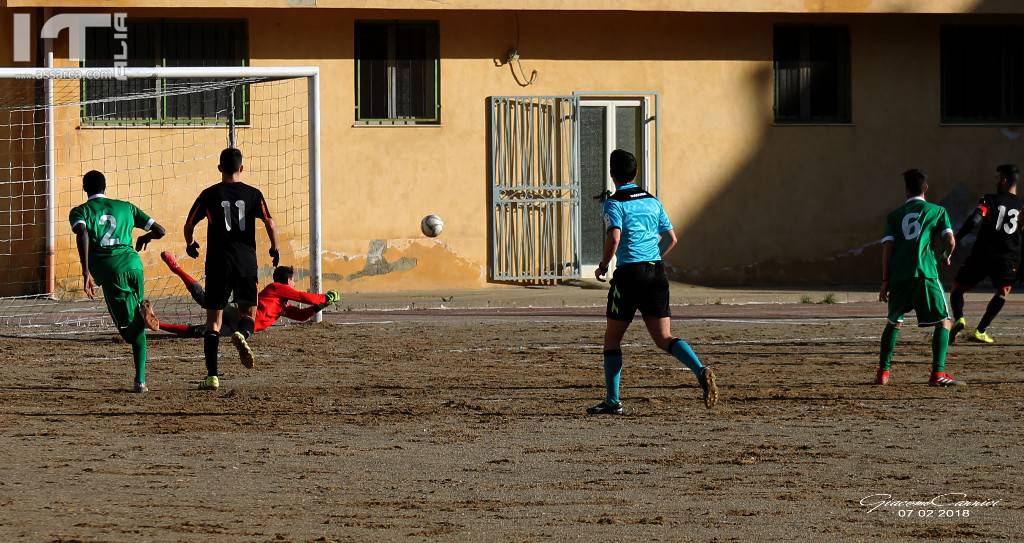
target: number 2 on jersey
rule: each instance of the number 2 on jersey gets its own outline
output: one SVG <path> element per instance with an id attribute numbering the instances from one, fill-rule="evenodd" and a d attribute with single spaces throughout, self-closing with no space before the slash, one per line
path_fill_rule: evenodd
<path id="1" fill-rule="evenodd" d="M 234 204 L 237 208 L 238 212 L 237 214 L 238 220 L 237 222 L 239 231 L 245 231 L 245 202 L 242 200 L 237 200 Z M 231 201 L 222 201 L 221 205 L 224 209 L 224 213 L 225 227 L 227 231 L 232 231 L 232 224 Z"/>
<path id="2" fill-rule="evenodd" d="M 1011 235 L 1017 231 L 1020 211 L 1019 209 L 1010 209 L 1008 212 L 1005 206 L 1000 205 L 998 208 L 999 214 L 996 222 L 995 229 L 1004 231 L 1006 234 Z"/>
<path id="3" fill-rule="evenodd" d="M 112 235 L 118 226 L 114 216 L 105 214 L 100 217 L 99 221 L 100 225 L 108 225 L 107 229 L 100 241 L 100 247 L 108 247 L 116 245 L 120 242 L 119 238 L 113 238 Z"/>

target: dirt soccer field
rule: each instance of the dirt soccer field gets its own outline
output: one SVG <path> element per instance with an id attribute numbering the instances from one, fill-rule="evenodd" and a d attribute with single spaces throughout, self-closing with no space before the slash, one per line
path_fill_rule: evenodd
<path id="1" fill-rule="evenodd" d="M 150 348 L 149 395 L 131 395 L 128 348 L 108 334 L 67 336 L 63 339 L 0 339 L 0 541 L 345 541 L 400 540 L 515 541 L 802 541 L 1021 540 L 1024 536 L 1024 479 L 1021 422 L 1024 386 L 1024 304 L 1010 303 L 991 330 L 1000 345 L 957 344 L 951 352 L 949 371 L 971 385 L 957 390 L 927 388 L 929 333 L 908 327 L 901 338 L 892 387 L 872 387 L 883 308 L 878 304 L 837 304 L 679 307 L 674 326 L 718 372 L 723 402 L 711 412 L 704 409 L 692 375 L 652 346 L 639 325 L 626 336 L 623 384 L 627 417 L 586 417 L 583 410 L 603 396 L 599 342 L 603 327 L 599 309 L 559 310 L 352 312 L 332 314 L 324 324 L 285 327 L 256 335 L 259 368 L 245 371 L 228 343 L 222 342 L 222 389 L 215 393 L 193 390 L 204 373 L 200 341 L 153 337 Z M 881 501 L 933 501 L 944 504 L 966 499 L 984 505 L 893 505 Z"/>

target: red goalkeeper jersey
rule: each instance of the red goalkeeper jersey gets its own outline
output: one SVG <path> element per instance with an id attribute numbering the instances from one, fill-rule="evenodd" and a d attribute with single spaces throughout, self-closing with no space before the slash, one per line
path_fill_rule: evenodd
<path id="1" fill-rule="evenodd" d="M 282 316 L 298 321 L 305 321 L 310 319 L 318 312 L 316 306 L 326 303 L 326 295 L 299 291 L 284 283 L 272 282 L 259 293 L 255 324 L 255 331 L 261 331 L 270 327 Z M 308 304 L 310 306 L 301 308 L 287 304 L 290 301 Z"/>

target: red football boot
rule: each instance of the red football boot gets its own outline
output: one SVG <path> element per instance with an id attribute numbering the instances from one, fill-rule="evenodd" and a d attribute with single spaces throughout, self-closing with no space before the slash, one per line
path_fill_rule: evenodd
<path id="1" fill-rule="evenodd" d="M 966 384 L 965 382 L 957 380 L 949 374 L 944 372 L 932 372 L 931 377 L 929 382 L 929 386 L 938 387 L 961 386 Z"/>
<path id="2" fill-rule="evenodd" d="M 877 385 L 886 385 L 890 383 L 891 377 L 891 371 L 879 368 L 877 372 L 875 383 Z"/>

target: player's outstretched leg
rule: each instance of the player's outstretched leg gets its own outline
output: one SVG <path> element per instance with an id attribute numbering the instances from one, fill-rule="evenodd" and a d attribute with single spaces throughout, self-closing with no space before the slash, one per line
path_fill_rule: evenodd
<path id="1" fill-rule="evenodd" d="M 587 413 L 593 415 L 609 414 L 620 415 L 625 412 L 619 396 L 623 355 L 621 349 L 621 341 L 630 323 L 626 321 L 622 321 L 608 318 L 607 322 L 604 342 L 603 365 L 606 389 L 605 399 L 600 403 L 587 409 Z"/>
<path id="2" fill-rule="evenodd" d="M 954 323 L 949 336 L 949 345 L 955 344 L 958 334 L 966 328 L 966 320 L 964 316 L 965 294 L 968 289 L 958 282 L 956 282 L 950 296 L 950 303 L 953 315 Z"/>
<path id="3" fill-rule="evenodd" d="M 718 390 L 714 372 L 710 367 L 703 365 L 688 343 L 671 335 L 671 317 L 644 317 L 645 323 L 652 338 L 659 347 L 673 356 L 694 373 L 702 390 L 705 406 L 710 409 L 718 403 Z"/>
<path id="4" fill-rule="evenodd" d="M 170 270 L 180 278 L 195 301 L 201 306 L 205 306 L 205 291 L 197 280 L 181 268 L 173 254 L 169 251 L 165 251 L 160 254 L 161 258 Z"/>
<path id="5" fill-rule="evenodd" d="M 889 322 L 886 326 L 881 337 L 880 348 L 880 358 L 879 367 L 876 376 L 875 384 L 880 385 L 885 385 L 889 383 L 891 379 L 891 366 L 897 342 L 902 326 L 902 322 L 893 323 Z"/>
<path id="6" fill-rule="evenodd" d="M 988 304 L 985 312 L 977 327 L 969 338 L 972 341 L 988 344 L 996 342 L 986 331 L 988 327 L 1004 306 L 1006 300 L 1006 296 L 1009 292 L 1010 288 L 1006 287 L 997 291 Z"/>
<path id="7" fill-rule="evenodd" d="M 205 332 L 205 326 L 180 324 L 161 322 L 152 309 L 152 304 L 147 300 L 143 300 L 141 307 L 141 314 L 147 328 L 153 331 L 162 331 L 170 333 L 180 337 L 193 338 L 202 338 Z"/>
<path id="8" fill-rule="evenodd" d="M 951 324 L 948 319 L 935 326 L 932 342 L 932 370 L 929 385 L 941 387 L 952 386 L 956 386 L 966 384 L 961 381 L 956 380 L 953 376 L 945 372 L 945 367 L 947 355 L 949 333 Z"/>
<path id="9" fill-rule="evenodd" d="M 182 338 L 202 338 L 205 334 L 205 326 L 199 325 L 192 325 L 171 323 L 161 322 L 158 327 L 162 331 L 168 332 Z"/>

